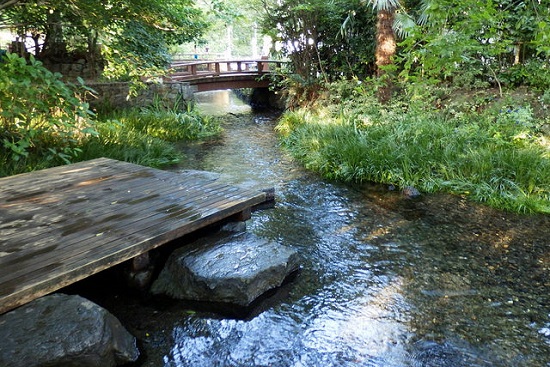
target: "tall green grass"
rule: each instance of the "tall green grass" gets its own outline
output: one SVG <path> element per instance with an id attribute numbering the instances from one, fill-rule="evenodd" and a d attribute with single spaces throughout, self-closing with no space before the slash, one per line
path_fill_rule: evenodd
<path id="1" fill-rule="evenodd" d="M 124 129 L 138 132 L 153 137 L 172 142 L 186 140 L 193 140 L 202 139 L 217 135 L 222 131 L 218 120 L 214 117 L 203 115 L 198 112 L 193 108 L 189 107 L 184 110 L 177 108 L 167 108 L 162 106 L 154 105 L 146 108 L 135 108 L 123 110 L 113 110 L 106 113 L 100 114 L 100 121 L 106 123 L 116 121 L 118 125 Z"/>
<path id="2" fill-rule="evenodd" d="M 146 108 L 137 108 L 122 110 L 115 110 L 100 114 L 99 120 L 96 127 L 99 134 L 95 137 L 86 141 L 82 148 L 81 160 L 86 160 L 102 156 L 154 167 L 161 167 L 176 163 L 183 158 L 172 143 L 187 140 L 193 140 L 204 139 L 218 134 L 222 131 L 219 121 L 212 117 L 202 115 L 190 107 L 185 110 L 177 108 L 168 108 L 156 105 Z"/>
<path id="3" fill-rule="evenodd" d="M 179 107 L 167 108 L 156 104 L 147 108 L 138 108 L 118 110 L 101 111 L 97 114 L 94 128 L 97 133 L 82 139 L 75 148 L 78 152 L 77 156 L 73 158 L 73 162 L 105 157 L 153 167 L 164 167 L 178 162 L 185 157 L 175 148 L 174 142 L 203 139 L 217 135 L 222 131 L 218 120 L 209 116 L 203 116 L 192 108 L 180 109 Z M 38 169 L 46 168 L 65 163 L 53 160 L 38 154 L 31 154 L 27 157 L 16 162 L 12 160 L 6 155 L 0 154 L 0 176 L 6 176 Z"/>
<path id="4" fill-rule="evenodd" d="M 97 127 L 98 135 L 85 141 L 82 146 L 82 153 L 78 156 L 79 160 L 87 160 L 101 157 L 105 157 L 158 168 L 177 163 L 183 158 L 180 152 L 175 149 L 174 145 L 169 142 L 147 134 L 142 131 L 131 128 L 116 120 L 108 120 L 97 123 Z"/>
<path id="5" fill-rule="evenodd" d="M 430 106 L 406 105 L 399 103 L 389 107 L 380 106 L 367 95 L 349 100 L 307 111 L 303 110 L 287 113 L 281 120 L 278 126 L 284 144 L 305 167 L 318 172 L 326 178 L 349 182 L 369 181 L 396 185 L 401 187 L 414 186 L 425 192 L 441 191 L 467 195 L 477 201 L 499 208 L 519 212 L 531 212 L 550 213 L 550 149 L 547 138 L 536 131 L 537 124 L 527 108 L 507 109 L 489 108 L 482 112 L 475 111 L 457 116 L 448 111 L 436 110 Z"/>

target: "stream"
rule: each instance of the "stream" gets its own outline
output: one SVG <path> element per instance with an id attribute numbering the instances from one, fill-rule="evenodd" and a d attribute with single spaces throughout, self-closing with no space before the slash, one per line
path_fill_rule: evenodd
<path id="1" fill-rule="evenodd" d="M 385 185 L 345 185 L 325 181 L 300 167 L 279 145 L 275 130 L 277 115 L 267 112 L 255 113 L 228 91 L 198 93 L 198 107 L 205 112 L 224 116 L 224 136 L 211 141 L 182 146 L 187 159 L 173 171 L 193 169 L 215 172 L 224 181 L 249 187 L 275 187 L 276 203 L 275 208 L 254 212 L 246 230 L 257 235 L 297 249 L 302 258 L 302 269 L 296 277 L 266 301 L 267 306 L 243 319 L 183 308 L 180 302 L 164 303 L 130 301 L 112 311 L 138 338 L 143 355 L 138 365 L 156 367 L 268 366 L 287 367 L 345 366 L 416 367 L 470 367 L 501 366 L 550 367 L 550 220 L 548 216 L 522 216 L 501 212 L 473 203 L 460 196 L 424 195 L 418 200 L 410 200 Z"/>

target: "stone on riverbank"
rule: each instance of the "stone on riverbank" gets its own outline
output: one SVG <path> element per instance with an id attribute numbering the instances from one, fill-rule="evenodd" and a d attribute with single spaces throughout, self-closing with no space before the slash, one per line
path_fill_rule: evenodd
<path id="1" fill-rule="evenodd" d="M 419 190 L 412 186 L 407 186 L 403 188 L 402 193 L 404 198 L 409 199 L 417 199 L 421 197 L 421 194 Z"/>
<path id="2" fill-rule="evenodd" d="M 155 294 L 164 294 L 180 299 L 198 301 L 229 303 L 245 307 L 251 304 L 254 300 L 267 291 L 281 285 L 287 276 L 300 268 L 297 251 L 274 242 L 259 238 L 249 233 L 242 233 L 237 235 L 221 238 L 207 238 L 176 250 L 169 258 L 165 267 L 153 285 L 151 291 Z"/>
<path id="3" fill-rule="evenodd" d="M 0 366 L 22 367 L 45 366 L 65 366 L 96 367 L 113 366 L 136 361 L 139 355 L 135 340 L 112 314 L 88 300 L 79 296 L 71 296 L 63 294 L 54 294 L 37 299 L 19 308 L 0 316 Z"/>

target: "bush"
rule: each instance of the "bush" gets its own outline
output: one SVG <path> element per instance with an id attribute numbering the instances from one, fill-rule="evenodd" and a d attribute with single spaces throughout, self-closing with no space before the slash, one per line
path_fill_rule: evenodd
<path id="1" fill-rule="evenodd" d="M 31 56 L 28 61 L 13 54 L 7 54 L 0 66 L 0 177 L 98 157 L 107 157 L 155 167 L 161 167 L 178 162 L 182 157 L 171 142 L 201 139 L 221 133 L 221 128 L 218 120 L 200 115 L 190 106 L 184 111 L 179 104 L 170 109 L 159 102 L 148 108 L 112 111 L 101 115 L 99 119 L 89 110 L 88 105 L 81 100 L 81 93 L 92 92 L 82 84 L 78 87 L 63 82 L 60 74 L 50 72 Z"/>
<path id="2" fill-rule="evenodd" d="M 501 78 L 504 83 L 511 86 L 518 86 L 522 85 L 529 86 L 542 91 L 550 89 L 550 68 L 548 64 L 545 60 L 542 61 L 536 59 L 526 62 L 528 63 L 515 65 L 504 71 Z"/>
<path id="3" fill-rule="evenodd" d="M 63 83 L 60 74 L 51 72 L 43 67 L 42 63 L 31 57 L 28 61 L 14 54 L 8 53 L 0 64 L 0 146 L 3 165 L 24 167 L 28 162 L 30 155 L 37 156 L 54 164 L 70 163 L 77 157 L 80 151 L 78 147 L 79 142 L 87 136 L 96 134 L 89 105 L 80 98 L 81 93 L 89 91 L 82 84 L 80 88 Z"/>

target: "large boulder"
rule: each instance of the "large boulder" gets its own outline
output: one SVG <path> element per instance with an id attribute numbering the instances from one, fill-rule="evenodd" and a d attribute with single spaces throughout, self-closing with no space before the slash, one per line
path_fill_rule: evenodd
<path id="1" fill-rule="evenodd" d="M 164 268 L 158 278 L 154 283 L 151 290 L 155 294 L 164 294 L 183 300 L 230 303 L 245 307 L 249 305 L 258 297 L 267 291 L 281 285 L 287 276 L 299 269 L 299 256 L 295 250 L 265 239 L 260 238 L 248 233 L 241 233 L 236 235 L 199 241 L 176 250 L 169 258 Z"/>
<path id="2" fill-rule="evenodd" d="M 52 294 L 38 299 L 19 308 L 0 316 L 0 366 L 21 367 L 46 367 L 50 366 L 63 367 L 98 367 L 111 366 L 136 361 L 139 355 L 135 340 L 114 316 L 104 309 L 88 300 L 81 297 L 62 294 Z"/>

